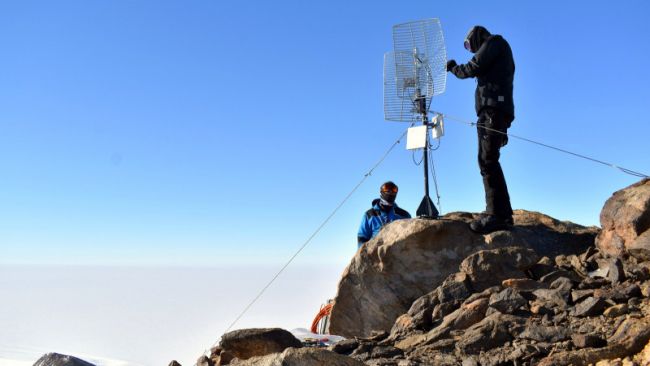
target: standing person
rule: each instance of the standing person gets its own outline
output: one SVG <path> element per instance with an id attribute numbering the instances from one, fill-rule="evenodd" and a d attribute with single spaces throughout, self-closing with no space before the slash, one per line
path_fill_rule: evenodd
<path id="1" fill-rule="evenodd" d="M 382 227 L 390 222 L 401 219 L 411 218 L 411 214 L 397 206 L 395 202 L 398 191 L 397 185 L 390 180 L 380 187 L 380 198 L 372 200 L 372 208 L 365 213 L 362 219 L 358 234 L 358 247 L 360 247 L 378 234 Z"/>
<path id="2" fill-rule="evenodd" d="M 507 41 L 501 35 L 493 35 L 483 26 L 474 26 L 467 35 L 464 42 L 465 49 L 475 54 L 468 63 L 458 65 L 455 60 L 449 60 L 446 69 L 460 79 L 477 77 L 477 85 L 475 93 L 475 107 L 478 118 L 477 126 L 478 138 L 478 162 L 484 185 L 486 204 L 486 211 L 481 217 L 469 225 L 474 232 L 485 233 L 508 228 L 513 224 L 511 203 L 506 183 L 499 160 L 501 147 L 505 146 L 508 141 L 506 133 L 514 118 L 513 85 L 515 66 L 511 49 Z"/>

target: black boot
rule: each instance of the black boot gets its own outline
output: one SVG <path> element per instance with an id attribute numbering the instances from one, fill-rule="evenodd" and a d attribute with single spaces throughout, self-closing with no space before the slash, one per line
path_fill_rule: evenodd
<path id="1" fill-rule="evenodd" d="M 513 220 L 512 217 L 503 218 L 495 215 L 484 215 L 478 219 L 471 222 L 470 227 L 471 230 L 478 233 L 485 234 L 500 230 L 506 230 L 510 229 L 513 224 Z"/>

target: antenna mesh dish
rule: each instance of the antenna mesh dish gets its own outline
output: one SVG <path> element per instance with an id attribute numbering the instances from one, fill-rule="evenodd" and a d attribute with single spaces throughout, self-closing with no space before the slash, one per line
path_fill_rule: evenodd
<path id="1" fill-rule="evenodd" d="M 399 79 L 400 86 L 398 88 L 398 81 L 396 67 L 396 58 L 394 52 L 387 52 L 384 56 L 384 112 L 386 120 L 408 122 L 415 122 L 421 119 L 420 115 L 417 112 L 416 106 L 412 103 L 412 90 L 402 87 L 404 83 L 404 78 Z"/>
<path id="2" fill-rule="evenodd" d="M 384 57 L 384 111 L 386 120 L 410 122 L 419 120 L 421 116 L 415 102 L 417 98 L 424 98 L 426 102 L 426 110 L 428 111 L 432 98 L 443 93 L 446 86 L 446 49 L 441 26 L 439 20 L 434 18 L 395 25 L 393 31 L 394 51 L 386 53 Z"/>

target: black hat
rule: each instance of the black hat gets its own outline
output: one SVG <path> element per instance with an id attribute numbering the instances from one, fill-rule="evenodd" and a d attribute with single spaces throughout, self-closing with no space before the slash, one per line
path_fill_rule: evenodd
<path id="1" fill-rule="evenodd" d="M 382 200 L 391 205 L 394 204 L 398 190 L 398 188 L 396 184 L 391 181 L 386 181 L 380 188 L 380 196 Z"/>
<path id="2" fill-rule="evenodd" d="M 472 27 L 468 33 L 464 41 L 464 46 L 469 52 L 476 53 L 481 46 L 492 34 L 484 27 L 479 25 L 475 25 L 477 26 Z"/>

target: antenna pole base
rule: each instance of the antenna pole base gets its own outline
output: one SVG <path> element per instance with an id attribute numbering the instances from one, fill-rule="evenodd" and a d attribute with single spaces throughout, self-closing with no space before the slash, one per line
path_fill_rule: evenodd
<path id="1" fill-rule="evenodd" d="M 425 195 L 418 208 L 416 212 L 417 217 L 423 219 L 437 219 L 439 216 L 439 212 L 431 199 L 428 195 Z"/>
<path id="2" fill-rule="evenodd" d="M 419 206 L 416 212 L 416 215 L 421 218 L 428 219 L 435 219 L 439 217 L 439 213 L 429 195 L 429 187 L 428 176 L 429 178 L 428 167 L 429 164 L 428 159 L 429 131 L 428 125 L 428 118 L 426 112 L 422 114 L 422 122 L 424 126 L 427 126 L 427 130 L 426 134 L 425 145 L 423 152 L 424 172 L 424 183 L 425 193 L 424 197 Z"/>

